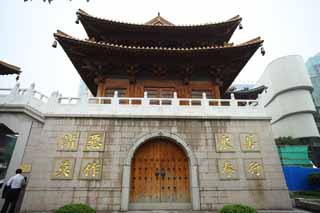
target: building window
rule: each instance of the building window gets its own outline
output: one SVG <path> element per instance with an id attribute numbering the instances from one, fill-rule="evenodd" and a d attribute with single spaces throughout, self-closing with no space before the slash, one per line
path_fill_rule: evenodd
<path id="1" fill-rule="evenodd" d="M 174 88 L 145 88 L 145 92 L 147 92 L 147 97 L 150 98 L 166 98 L 170 99 L 174 97 Z M 170 105 L 172 104 L 171 100 L 150 100 L 150 102 L 148 102 L 152 105 Z"/>
<path id="2" fill-rule="evenodd" d="M 126 97 L 127 93 L 127 89 L 125 88 L 109 88 L 105 90 L 105 97 L 113 97 L 116 90 L 118 93 L 118 97 Z"/>
<path id="3" fill-rule="evenodd" d="M 202 99 L 202 94 L 204 93 L 206 94 L 206 98 L 209 99 L 213 99 L 213 95 L 211 91 L 209 90 L 192 90 L 191 98 L 198 99 Z"/>
<path id="4" fill-rule="evenodd" d="M 174 89 L 172 88 L 145 88 L 145 92 L 147 92 L 148 98 L 173 98 L 174 96 Z"/>

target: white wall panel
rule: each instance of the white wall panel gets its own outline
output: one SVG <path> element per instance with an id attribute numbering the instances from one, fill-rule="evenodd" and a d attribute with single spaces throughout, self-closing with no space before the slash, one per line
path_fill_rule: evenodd
<path id="1" fill-rule="evenodd" d="M 272 127 L 275 138 L 283 136 L 290 136 L 298 138 L 303 137 L 308 137 L 319 136 L 319 134 L 312 113 L 315 112 L 315 108 L 311 94 L 313 87 L 304 64 L 303 57 L 296 55 L 290 55 L 275 60 L 269 64 L 258 82 L 256 86 L 264 85 L 268 87 L 267 91 L 263 93 L 261 99 L 265 107 L 265 110 L 268 115 L 272 117 Z"/>

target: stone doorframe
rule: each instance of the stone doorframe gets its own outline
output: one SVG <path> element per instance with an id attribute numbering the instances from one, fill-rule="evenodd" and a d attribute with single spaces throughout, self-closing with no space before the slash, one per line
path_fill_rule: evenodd
<path id="1" fill-rule="evenodd" d="M 131 169 L 131 165 L 132 159 L 137 149 L 144 143 L 156 138 L 158 139 L 160 138 L 167 139 L 179 145 L 183 149 L 189 160 L 190 185 L 192 209 L 195 210 L 200 210 L 200 194 L 199 190 L 198 167 L 197 160 L 189 146 L 182 138 L 175 134 L 162 131 L 156 131 L 158 132 L 149 133 L 144 135 L 136 140 L 130 149 L 128 153 L 127 157 L 124 162 L 123 168 L 122 179 L 121 202 L 121 211 L 127 211 L 129 206 L 130 187 Z"/>

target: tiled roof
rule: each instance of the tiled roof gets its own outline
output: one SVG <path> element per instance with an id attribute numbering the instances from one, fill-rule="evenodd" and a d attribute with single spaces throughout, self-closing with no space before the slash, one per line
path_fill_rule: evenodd
<path id="1" fill-rule="evenodd" d="M 83 10 L 79 9 L 77 13 L 77 15 L 81 15 L 85 16 L 98 20 L 116 24 L 136 25 L 137 26 L 151 26 L 149 25 L 160 27 L 166 27 L 185 28 L 196 27 L 209 26 L 207 27 L 212 26 L 219 25 L 229 23 L 229 22 L 240 21 L 242 18 L 238 15 L 229 19 L 225 21 L 218 22 L 212 23 L 208 23 L 189 25 L 175 25 L 171 23 L 162 17 L 160 16 L 158 16 L 151 20 L 146 23 L 134 23 L 119 21 L 111 20 L 103 18 L 93 16 L 89 14 Z M 155 25 L 151 24 L 157 19 L 158 19 L 161 21 L 167 22 L 167 24 L 163 25 Z"/>
<path id="2" fill-rule="evenodd" d="M 235 45 L 232 43 L 226 43 L 223 45 L 217 45 L 200 47 L 180 48 L 174 48 L 153 46 L 147 47 L 149 46 L 132 46 L 116 44 L 104 42 L 100 41 L 101 42 L 97 42 L 92 39 L 86 39 L 86 40 L 75 38 L 63 32 L 58 30 L 54 35 L 56 39 L 60 37 L 71 39 L 79 42 L 96 45 L 103 48 L 104 47 L 108 47 L 124 49 L 144 50 L 163 51 L 179 52 L 184 51 L 199 51 L 217 49 L 231 48 L 244 46 L 248 46 L 252 44 L 264 43 L 263 42 L 260 37 L 259 37 L 240 44 Z"/>

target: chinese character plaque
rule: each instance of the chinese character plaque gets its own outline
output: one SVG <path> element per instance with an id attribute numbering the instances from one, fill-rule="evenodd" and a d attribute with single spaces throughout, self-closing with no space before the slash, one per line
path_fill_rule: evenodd
<path id="1" fill-rule="evenodd" d="M 97 180 L 101 179 L 102 169 L 102 159 L 96 158 L 84 158 L 81 160 L 81 164 L 79 174 L 79 179 L 86 180 Z"/>
<path id="2" fill-rule="evenodd" d="M 52 171 L 51 174 L 51 179 L 57 179 L 68 180 L 73 179 L 74 168 L 75 164 L 75 159 L 66 157 L 67 158 L 60 157 L 58 158 L 54 158 Z"/>
<path id="3" fill-rule="evenodd" d="M 239 179 L 239 167 L 238 160 L 236 159 L 219 159 L 218 161 L 218 165 L 219 175 L 220 179 L 225 180 L 235 180 Z"/>
<path id="4" fill-rule="evenodd" d="M 25 173 L 31 173 L 32 169 L 32 165 L 31 164 L 27 164 L 25 163 L 20 165 L 20 169 L 22 169 L 22 172 Z"/>
<path id="5" fill-rule="evenodd" d="M 68 133 L 62 136 L 58 139 L 57 147 L 57 151 L 77 151 L 78 149 L 78 144 L 80 132 L 71 132 L 73 133 Z"/>
<path id="6" fill-rule="evenodd" d="M 247 133 L 242 133 L 244 134 L 240 134 L 240 140 L 241 150 L 244 152 L 257 152 L 259 151 L 259 147 L 258 138 L 257 134 Z"/>
<path id="7" fill-rule="evenodd" d="M 244 167 L 247 179 L 264 179 L 264 171 L 262 159 L 244 159 Z"/>
<path id="8" fill-rule="evenodd" d="M 85 146 L 84 151 L 104 151 L 104 147 L 105 133 L 103 132 L 88 132 L 88 134 Z"/>
<path id="9" fill-rule="evenodd" d="M 218 152 L 235 152 L 234 139 L 233 135 L 231 134 L 223 134 L 217 133 L 216 135 L 215 133 L 216 150 Z"/>

